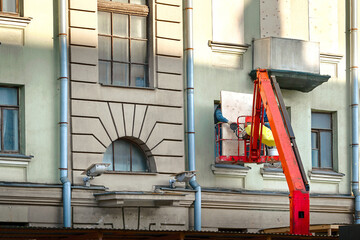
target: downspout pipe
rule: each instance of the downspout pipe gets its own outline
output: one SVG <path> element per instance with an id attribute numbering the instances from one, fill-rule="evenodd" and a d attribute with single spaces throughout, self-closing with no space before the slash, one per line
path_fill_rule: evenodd
<path id="1" fill-rule="evenodd" d="M 186 34 L 185 42 L 186 64 L 186 69 L 187 85 L 186 89 L 187 99 L 187 140 L 188 150 L 187 154 L 189 167 L 189 171 L 195 171 L 195 131 L 194 108 L 194 61 L 193 34 L 193 0 L 184 0 L 185 23 L 185 36 Z M 189 183 L 192 188 L 196 190 L 194 206 L 194 230 L 201 231 L 201 189 L 200 185 L 196 182 L 196 177 L 193 177 Z"/>
<path id="2" fill-rule="evenodd" d="M 60 56 L 60 121 L 59 126 L 60 124 L 60 179 L 63 185 L 63 227 L 71 227 L 71 183 L 68 177 L 68 110 L 68 57 L 67 34 L 67 23 L 66 4 L 66 0 L 59 0 L 59 34 Z"/>
<path id="3" fill-rule="evenodd" d="M 358 41 L 357 36 L 358 32 L 357 29 L 358 25 L 357 20 L 357 0 L 350 0 L 350 37 L 350 71 L 352 83 L 352 100 L 351 104 L 352 120 L 352 177 L 352 191 L 355 197 L 355 215 L 354 224 L 360 224 L 360 205 L 359 182 L 359 133 L 358 135 L 359 127 L 359 112 L 358 108 L 359 100 L 358 77 Z"/>

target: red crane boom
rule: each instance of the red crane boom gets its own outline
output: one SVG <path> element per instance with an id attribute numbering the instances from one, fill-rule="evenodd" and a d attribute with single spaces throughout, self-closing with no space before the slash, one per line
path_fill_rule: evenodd
<path id="1" fill-rule="evenodd" d="M 266 111 L 279 155 L 279 156 L 289 189 L 290 209 L 290 233 L 295 234 L 302 234 L 309 235 L 309 186 L 307 180 L 297 148 L 295 139 L 285 107 L 279 86 L 276 81 L 275 77 L 269 78 L 267 70 L 260 68 L 257 72 L 257 78 L 254 83 L 254 93 L 252 117 L 252 125 L 250 141 L 250 159 L 256 160 L 260 158 L 261 135 L 262 127 L 264 120 L 264 111 Z"/>

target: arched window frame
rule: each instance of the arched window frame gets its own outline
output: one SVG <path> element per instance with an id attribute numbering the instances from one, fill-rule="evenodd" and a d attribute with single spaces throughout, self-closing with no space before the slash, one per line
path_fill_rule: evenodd
<path id="1" fill-rule="evenodd" d="M 109 146 L 106 151 L 111 147 L 111 158 L 112 160 L 108 170 L 110 172 L 119 172 L 140 173 L 151 173 L 156 172 L 155 162 L 154 161 L 153 157 L 148 157 L 146 153 L 146 152 L 150 151 L 142 141 L 138 139 L 132 139 L 127 137 L 123 137 L 116 140 L 112 142 Z M 119 170 L 114 167 L 116 167 L 115 160 L 116 160 L 115 156 L 115 144 L 113 144 L 119 141 L 124 141 L 128 143 L 130 147 L 129 149 L 130 153 L 130 169 L 126 171 L 122 170 Z M 145 171 L 134 171 L 133 168 L 134 167 L 133 163 L 132 152 L 134 147 L 141 151 L 144 160 L 146 165 L 146 167 Z M 105 154 L 103 160 L 104 161 L 105 159 Z"/>

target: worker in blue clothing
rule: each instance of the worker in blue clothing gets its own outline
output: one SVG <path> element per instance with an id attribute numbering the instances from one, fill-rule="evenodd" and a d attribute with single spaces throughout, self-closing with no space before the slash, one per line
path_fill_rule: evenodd
<path id="1" fill-rule="evenodd" d="M 222 115 L 221 106 L 221 104 L 219 104 L 216 108 L 214 114 L 215 132 L 215 136 L 217 136 L 217 139 L 215 139 L 215 157 L 218 157 L 218 155 L 222 155 L 222 145 L 220 141 L 218 140 L 222 138 L 222 128 L 220 123 L 226 123 L 230 125 L 232 122 L 230 121 Z"/>

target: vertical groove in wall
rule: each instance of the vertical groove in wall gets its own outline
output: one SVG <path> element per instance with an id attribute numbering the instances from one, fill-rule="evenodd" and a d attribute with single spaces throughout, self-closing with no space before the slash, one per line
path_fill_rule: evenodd
<path id="1" fill-rule="evenodd" d="M 144 124 L 144 122 L 145 122 L 148 109 L 149 106 L 147 104 L 146 107 L 143 119 L 139 133 L 138 139 L 139 138 L 140 140 L 140 138 Z"/>
<path id="2" fill-rule="evenodd" d="M 136 104 L 134 104 L 134 108 L 133 119 L 132 132 L 131 136 L 134 136 L 134 130 L 135 124 L 136 110 Z"/>
<path id="3" fill-rule="evenodd" d="M 122 108 L 123 119 L 124 129 L 124 135 L 127 136 L 126 129 L 126 123 L 125 119 L 124 106 L 125 105 L 121 104 Z"/>
<path id="4" fill-rule="evenodd" d="M 118 130 L 116 126 L 114 118 L 112 112 L 109 102 L 107 102 L 108 108 L 112 119 L 112 123 L 113 122 L 117 137 L 119 138 Z"/>

